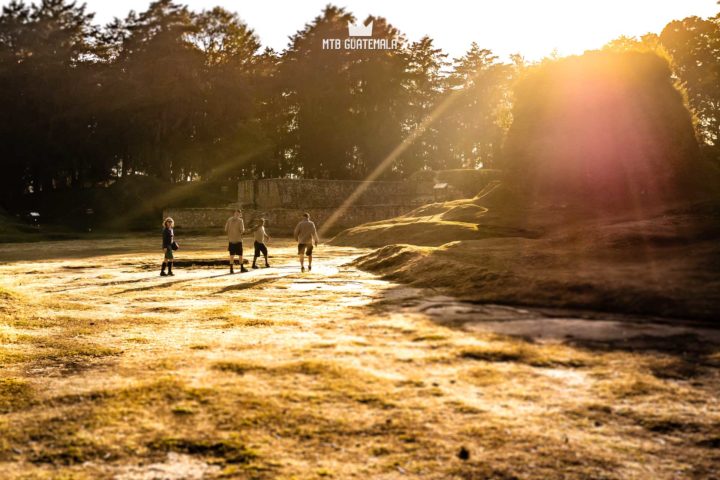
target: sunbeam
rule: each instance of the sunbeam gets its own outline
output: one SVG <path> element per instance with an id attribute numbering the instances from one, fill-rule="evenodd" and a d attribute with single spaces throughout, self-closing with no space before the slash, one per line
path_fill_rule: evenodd
<path id="1" fill-rule="evenodd" d="M 319 230 L 319 235 L 322 236 L 327 233 L 368 188 L 370 182 L 375 180 L 380 177 L 407 148 L 413 144 L 417 138 L 421 136 L 456 100 L 463 92 L 459 90 L 454 90 L 439 103 L 435 109 L 426 116 L 419 125 L 392 150 L 390 154 L 378 164 L 375 168 L 342 203 L 328 218 L 323 224 Z"/>
<path id="2" fill-rule="evenodd" d="M 154 196 L 147 199 L 140 205 L 133 209 L 113 219 L 108 225 L 114 228 L 120 228 L 129 223 L 133 220 L 141 217 L 154 210 L 157 205 L 172 205 L 172 202 L 181 198 L 185 198 L 202 187 L 202 182 L 189 182 L 181 187 L 166 191 L 159 192 Z M 248 162 L 271 149 L 271 146 L 265 145 L 231 159 L 214 168 L 208 175 L 209 178 L 215 177 L 219 177 Z"/>

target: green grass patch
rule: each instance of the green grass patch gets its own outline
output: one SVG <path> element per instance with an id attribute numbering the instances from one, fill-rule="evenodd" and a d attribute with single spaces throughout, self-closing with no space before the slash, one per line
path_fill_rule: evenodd
<path id="1" fill-rule="evenodd" d="M 47 337 L 43 338 L 39 338 L 34 342 L 39 349 L 28 357 L 41 361 L 64 361 L 72 359 L 93 359 L 111 356 L 116 356 L 122 354 L 122 350 L 113 347 L 109 347 L 75 340 L 53 339 Z"/>
<path id="2" fill-rule="evenodd" d="M 254 318 L 232 317 L 226 322 L 222 325 L 223 328 L 240 327 L 266 327 L 275 325 L 274 320 Z"/>
<path id="3" fill-rule="evenodd" d="M 463 349 L 459 354 L 459 358 L 492 362 L 508 362 L 521 363 L 536 367 L 560 367 L 577 368 L 589 366 L 593 363 L 588 354 L 560 345 L 535 345 L 518 342 L 494 342 L 487 345 Z"/>
<path id="4" fill-rule="evenodd" d="M 196 413 L 196 409 L 192 405 L 184 404 L 180 404 L 172 407 L 171 412 L 176 415 L 182 416 L 187 415 L 193 415 Z"/>
<path id="5" fill-rule="evenodd" d="M 426 334 L 417 336 L 412 339 L 413 342 L 435 342 L 447 340 L 449 338 L 445 335 L 439 334 Z"/>
<path id="6" fill-rule="evenodd" d="M 34 408 L 29 415 L 15 416 L 12 422 L 0 422 L 0 461 L 22 454 L 24 458 L 33 463 L 71 466 L 90 461 L 108 461 L 146 453 L 144 447 L 155 439 L 176 434 L 184 421 L 180 416 L 213 412 L 210 399 L 213 392 L 207 389 L 193 388 L 171 378 L 162 378 L 157 381 L 119 389 L 100 389 L 82 393 L 57 396 L 38 402 L 34 401 L 28 385 L 19 381 L 3 382 L 0 388 L 0 403 L 11 402 L 12 409 L 18 410 L 18 399 L 24 398 L 26 403 Z M 233 461 L 239 459 L 240 449 L 209 446 L 205 450 L 223 452 Z M 167 447 L 168 451 L 192 451 L 191 444 L 178 443 Z"/>
<path id="7" fill-rule="evenodd" d="M 602 392 L 617 398 L 630 398 L 634 397 L 665 394 L 672 393 L 675 389 L 670 385 L 652 376 L 638 373 L 633 375 L 627 375 L 623 377 L 600 383 L 597 388 Z"/>
<path id="8" fill-rule="evenodd" d="M 27 354 L 4 347 L 0 347 L 0 365 L 8 365 L 17 363 L 21 363 L 25 361 L 29 358 Z"/>
<path id="9" fill-rule="evenodd" d="M 20 295 L 15 291 L 9 288 L 4 286 L 0 286 L 0 302 L 5 301 L 15 301 L 19 299 Z"/>
<path id="10" fill-rule="evenodd" d="M 50 443 L 40 451 L 34 452 L 29 455 L 29 460 L 34 463 L 45 463 L 55 465 L 76 465 L 106 457 L 109 453 L 109 449 L 102 445 L 89 440 L 72 437 L 67 439 L 61 439 L 56 443 Z"/>
<path id="11" fill-rule="evenodd" d="M 279 366 L 274 369 L 277 371 L 287 373 L 302 374 L 302 375 L 349 379 L 362 377 L 358 372 L 352 369 L 342 366 L 330 361 L 318 360 L 303 360 L 305 361 L 291 362 Z"/>
<path id="12" fill-rule="evenodd" d="M 193 455 L 216 458 L 228 463 L 248 463 L 258 458 L 258 453 L 246 446 L 236 438 L 218 439 L 199 439 L 172 437 L 163 437 L 152 441 L 148 444 L 148 448 L 155 451 L 183 453 Z"/>
<path id="13" fill-rule="evenodd" d="M 231 372 L 240 375 L 253 371 L 262 371 L 267 370 L 267 367 L 257 364 L 248 362 L 236 361 L 224 361 L 213 364 L 213 368 L 217 370 L 227 372 Z"/>
<path id="14" fill-rule="evenodd" d="M 127 339 L 128 342 L 138 344 L 146 344 L 150 343 L 150 340 L 144 337 L 131 337 Z"/>
<path id="15" fill-rule="evenodd" d="M 480 386 L 489 386 L 501 384 L 513 377 L 508 372 L 502 372 L 488 367 L 472 368 L 465 373 L 464 377 L 472 384 Z"/>
<path id="16" fill-rule="evenodd" d="M 25 408 L 32 404 L 34 399 L 34 392 L 31 386 L 25 380 L 14 378 L 0 378 L 0 413 L 7 413 Z"/>
<path id="17" fill-rule="evenodd" d="M 11 314 L 16 315 L 24 309 L 26 305 L 26 300 L 24 296 L 14 290 L 4 286 L 0 286 L 0 312 L 7 314 Z"/>

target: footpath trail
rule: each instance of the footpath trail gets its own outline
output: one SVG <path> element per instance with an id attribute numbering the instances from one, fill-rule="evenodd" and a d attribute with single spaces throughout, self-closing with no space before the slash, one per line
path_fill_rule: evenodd
<path id="1" fill-rule="evenodd" d="M 270 243 L 271 267 L 233 275 L 215 260 L 224 260 L 222 237 L 182 237 L 175 277 L 159 277 L 157 238 L 0 245 L 0 470 L 2 478 L 175 479 L 226 478 L 435 478 L 439 479 L 656 478 L 709 478 L 720 470 L 720 336 L 716 331 L 655 319 L 539 311 L 504 306 L 464 304 L 428 291 L 404 287 L 355 269 L 349 262 L 367 250 L 320 245 L 312 272 L 300 273 L 292 243 L 283 239 Z"/>

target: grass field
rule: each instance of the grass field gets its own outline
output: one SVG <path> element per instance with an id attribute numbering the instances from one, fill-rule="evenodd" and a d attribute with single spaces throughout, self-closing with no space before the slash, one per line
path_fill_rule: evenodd
<path id="1" fill-rule="evenodd" d="M 214 261 L 224 258 L 222 237 L 182 237 L 175 277 L 160 278 L 158 239 L 138 238 L 0 245 L 0 474 L 1 478 L 154 479 L 246 478 L 268 479 L 369 478 L 488 479 L 652 479 L 714 478 L 720 470 L 720 353 L 716 335 L 688 327 L 681 331 L 622 320 L 627 329 L 612 337 L 543 336 L 526 332 L 507 337 L 507 328 L 476 328 L 486 321 L 499 326 L 548 317 L 521 309 L 461 304 L 428 290 L 405 288 L 356 269 L 348 263 L 368 250 L 320 245 L 313 272 L 300 273 L 290 241 L 271 242 L 271 268 L 232 275 Z"/>

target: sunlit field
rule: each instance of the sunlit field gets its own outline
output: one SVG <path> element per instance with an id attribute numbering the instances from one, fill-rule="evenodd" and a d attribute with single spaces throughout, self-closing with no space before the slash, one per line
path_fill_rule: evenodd
<path id="1" fill-rule="evenodd" d="M 175 277 L 160 278 L 158 249 L 147 238 L 0 246 L 0 453 L 2 478 L 152 479 L 237 478 L 455 478 L 459 479 L 636 478 L 712 478 L 720 465 L 720 382 L 717 332 L 626 317 L 620 329 L 612 317 L 572 318 L 507 307 L 463 304 L 430 291 L 402 287 L 355 269 L 347 263 L 367 250 L 320 245 L 312 272 L 300 273 L 290 241 L 271 242 L 271 268 L 230 275 L 223 263 L 221 237 L 184 238 Z M 574 337 L 561 330 L 571 324 Z"/>

